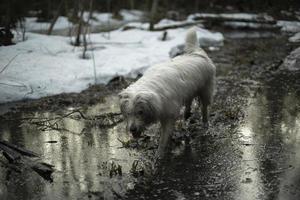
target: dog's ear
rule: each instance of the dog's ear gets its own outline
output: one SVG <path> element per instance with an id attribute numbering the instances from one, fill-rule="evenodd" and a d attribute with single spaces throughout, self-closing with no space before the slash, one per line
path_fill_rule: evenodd
<path id="1" fill-rule="evenodd" d="M 161 105 L 158 98 L 155 94 L 151 93 L 141 93 L 137 95 L 134 103 L 136 106 L 138 105 L 144 108 L 142 109 L 147 112 L 147 114 L 154 116 L 157 116 L 159 111 L 162 109 L 160 107 Z"/>
<path id="2" fill-rule="evenodd" d="M 126 113 L 128 109 L 129 101 L 129 94 L 125 92 L 120 92 L 118 95 L 120 103 L 120 109 L 122 113 Z"/>

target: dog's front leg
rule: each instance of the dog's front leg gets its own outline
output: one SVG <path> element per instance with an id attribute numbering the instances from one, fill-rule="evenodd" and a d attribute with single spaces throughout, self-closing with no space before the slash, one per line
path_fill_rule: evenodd
<path id="1" fill-rule="evenodd" d="M 171 119 L 164 121 L 161 122 L 161 133 L 160 137 L 158 150 L 157 154 L 159 159 L 163 158 L 167 148 L 170 136 L 172 134 L 174 126 L 175 120 Z"/>

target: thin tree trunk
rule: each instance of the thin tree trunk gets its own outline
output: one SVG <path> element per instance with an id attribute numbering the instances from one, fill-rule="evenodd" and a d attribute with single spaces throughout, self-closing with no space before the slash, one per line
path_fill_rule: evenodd
<path id="1" fill-rule="evenodd" d="M 47 33 L 49 35 L 51 35 L 52 32 L 55 24 L 61 12 L 62 7 L 64 2 L 64 0 L 61 0 L 60 4 L 59 5 L 56 13 L 51 23 Z"/>
<path id="2" fill-rule="evenodd" d="M 19 24 L 20 22 L 20 26 L 22 34 L 22 41 L 25 41 L 26 37 L 25 35 L 26 33 L 26 28 L 24 20 L 20 20 Z"/>
<path id="3" fill-rule="evenodd" d="M 130 0 L 130 8 L 132 11 L 135 7 L 135 2 L 134 1 L 136 0 Z"/>
<path id="4" fill-rule="evenodd" d="M 79 21 L 77 34 L 76 38 L 75 43 L 74 45 L 76 46 L 80 46 L 81 40 L 80 42 L 81 31 L 82 33 L 83 19 L 84 9 L 81 1 L 80 16 Z"/>
<path id="5" fill-rule="evenodd" d="M 87 21 L 84 26 L 83 41 L 84 46 L 82 58 L 84 59 L 88 57 L 86 55 L 87 47 L 87 40 L 86 35 L 88 34 L 89 28 L 89 23 L 92 16 L 93 10 L 93 0 L 90 0 L 89 11 L 89 16 L 87 20 Z"/>
<path id="6" fill-rule="evenodd" d="M 195 0 L 194 8 L 195 10 L 193 11 L 198 12 L 199 6 L 199 0 Z"/>
<path id="7" fill-rule="evenodd" d="M 73 22 L 77 20 L 78 18 L 79 8 L 80 0 L 75 1 L 73 3 L 73 7 L 72 12 L 71 19 Z"/>
<path id="8" fill-rule="evenodd" d="M 152 5 L 150 15 L 150 21 L 149 30 L 152 30 L 150 31 L 154 30 L 155 16 L 157 12 L 158 0 L 153 0 L 152 3 Z"/>

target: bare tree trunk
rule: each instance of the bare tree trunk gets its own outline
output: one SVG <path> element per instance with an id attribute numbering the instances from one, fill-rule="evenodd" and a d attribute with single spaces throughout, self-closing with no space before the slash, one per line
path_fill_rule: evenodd
<path id="1" fill-rule="evenodd" d="M 155 16 L 157 12 L 158 2 L 158 0 L 153 0 L 152 3 L 151 11 L 150 16 L 150 21 L 149 30 L 152 30 L 150 31 L 154 30 Z"/>
<path id="2" fill-rule="evenodd" d="M 26 33 L 26 28 L 24 20 L 20 20 L 20 25 L 22 36 L 22 41 L 25 41 L 26 37 L 25 35 Z"/>
<path id="3" fill-rule="evenodd" d="M 77 20 L 79 11 L 80 0 L 77 0 L 73 2 L 73 7 L 71 16 L 71 20 L 73 21 Z"/>
<path id="4" fill-rule="evenodd" d="M 81 31 L 82 33 L 83 20 L 84 8 L 82 4 L 82 1 L 80 7 L 80 16 L 78 25 L 78 29 L 76 39 L 74 45 L 76 46 L 80 46 L 81 40 L 80 42 Z"/>
<path id="5" fill-rule="evenodd" d="M 195 10 L 193 11 L 198 12 L 199 6 L 199 0 L 195 0 L 194 8 Z"/>
<path id="6" fill-rule="evenodd" d="M 145 12 L 145 13 L 149 11 L 150 9 L 150 0 L 146 0 L 146 2 L 144 4 L 143 9 Z"/>
<path id="7" fill-rule="evenodd" d="M 107 11 L 108 13 L 112 13 L 114 15 L 112 16 L 117 16 L 119 13 L 120 8 L 117 6 L 118 7 L 114 10 L 116 11 L 111 11 L 111 0 L 107 0 Z M 107 39 L 110 39 L 110 35 L 111 27 L 110 29 L 111 23 L 110 25 L 110 20 L 111 19 L 107 18 L 107 27 L 108 25 Z"/>
<path id="8" fill-rule="evenodd" d="M 47 22 L 52 16 L 51 15 L 52 8 L 52 4 L 51 0 L 47 0 L 47 5 L 46 18 Z"/>
<path id="9" fill-rule="evenodd" d="M 51 35 L 52 32 L 55 24 L 61 12 L 62 7 L 64 2 L 64 0 L 61 0 L 60 4 L 59 5 L 55 15 L 51 23 L 47 33 L 49 35 Z"/>
<path id="10" fill-rule="evenodd" d="M 83 40 L 83 44 L 84 46 L 82 58 L 85 59 L 87 58 L 86 54 L 87 48 L 87 38 L 86 38 L 89 31 L 89 23 L 92 16 L 93 10 L 93 0 L 90 0 L 89 11 L 89 16 L 86 23 L 85 23 L 84 27 Z"/>
<path id="11" fill-rule="evenodd" d="M 132 11 L 135 7 L 135 0 L 130 0 L 130 8 Z"/>
<path id="12" fill-rule="evenodd" d="M 84 26 L 83 41 L 83 51 L 82 58 L 85 59 L 87 58 L 86 54 L 87 48 L 87 41 L 86 36 L 89 28 L 87 27 L 89 26 Z"/>

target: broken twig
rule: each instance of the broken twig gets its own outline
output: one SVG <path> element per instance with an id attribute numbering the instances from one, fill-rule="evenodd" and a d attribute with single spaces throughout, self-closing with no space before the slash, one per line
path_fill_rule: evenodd
<path id="1" fill-rule="evenodd" d="M 17 56 L 21 54 L 20 53 L 16 54 L 13 58 L 10 59 L 8 63 L 4 66 L 0 72 L 0 75 L 3 71 L 7 70 L 6 69 Z"/>

